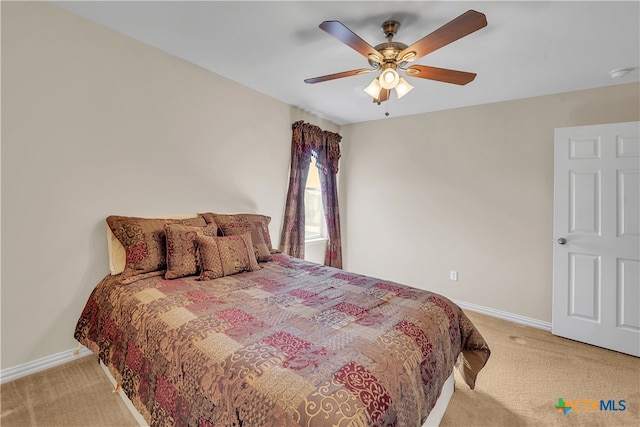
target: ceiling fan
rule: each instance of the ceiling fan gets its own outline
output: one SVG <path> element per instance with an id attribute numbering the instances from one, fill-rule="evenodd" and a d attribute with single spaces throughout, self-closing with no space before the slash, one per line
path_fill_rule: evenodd
<path id="1" fill-rule="evenodd" d="M 379 104 L 388 100 L 392 89 L 395 89 L 399 99 L 414 88 L 403 79 L 396 70 L 402 70 L 409 76 L 455 84 L 464 85 L 474 80 L 477 74 L 467 72 L 420 65 L 409 65 L 409 63 L 486 26 L 487 22 L 485 15 L 473 10 L 469 10 L 411 45 L 393 41 L 400 24 L 392 20 L 383 22 L 381 29 L 388 41 L 373 47 L 353 32 L 339 21 L 325 21 L 320 24 L 320 28 L 355 50 L 367 59 L 372 68 L 363 68 L 306 79 L 303 81 L 312 84 L 381 70 L 381 74 L 364 90 Z"/>

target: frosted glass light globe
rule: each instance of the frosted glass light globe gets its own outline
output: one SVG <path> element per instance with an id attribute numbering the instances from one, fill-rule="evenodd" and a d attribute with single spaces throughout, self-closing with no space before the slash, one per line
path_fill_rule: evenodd
<path id="1" fill-rule="evenodd" d="M 379 81 L 381 86 L 385 89 L 392 89 L 398 84 L 399 80 L 399 76 L 397 72 L 392 68 L 388 68 L 383 71 L 379 77 Z"/>

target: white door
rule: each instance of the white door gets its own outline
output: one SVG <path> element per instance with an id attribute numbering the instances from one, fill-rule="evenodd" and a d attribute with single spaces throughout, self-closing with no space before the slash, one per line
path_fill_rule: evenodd
<path id="1" fill-rule="evenodd" d="M 623 123 L 555 129 L 554 194 L 553 309 L 552 332 L 557 335 L 640 357 L 640 140 L 639 136 L 640 122 Z"/>

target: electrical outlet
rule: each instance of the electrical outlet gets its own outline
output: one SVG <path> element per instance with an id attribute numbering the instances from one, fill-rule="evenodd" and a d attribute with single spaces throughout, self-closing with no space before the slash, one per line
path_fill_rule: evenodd
<path id="1" fill-rule="evenodd" d="M 454 270 L 450 270 L 450 280 L 453 281 L 457 281 L 458 279 L 458 272 Z"/>

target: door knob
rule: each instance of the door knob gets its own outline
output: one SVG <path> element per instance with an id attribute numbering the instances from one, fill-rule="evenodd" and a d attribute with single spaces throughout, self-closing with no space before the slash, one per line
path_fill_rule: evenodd
<path id="1" fill-rule="evenodd" d="M 567 240 L 565 238 L 561 237 L 562 238 L 558 238 L 557 241 L 559 244 L 563 245 L 567 243 Z"/>

